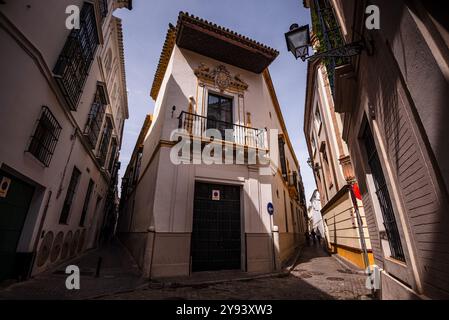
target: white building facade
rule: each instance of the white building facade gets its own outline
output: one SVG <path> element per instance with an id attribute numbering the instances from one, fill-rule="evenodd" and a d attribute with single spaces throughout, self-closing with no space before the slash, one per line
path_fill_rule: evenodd
<path id="1" fill-rule="evenodd" d="M 309 217 L 311 220 L 310 227 L 310 231 L 315 230 L 319 230 L 321 235 L 324 236 L 326 235 L 326 231 L 324 227 L 323 219 L 321 213 L 321 206 L 320 195 L 318 191 L 319 190 L 314 190 L 310 199 Z"/>
<path id="2" fill-rule="evenodd" d="M 156 102 L 153 117 L 147 117 L 122 184 L 122 208 L 119 219 L 118 232 L 123 243 L 128 247 L 147 277 L 185 276 L 197 271 L 234 269 L 251 272 L 265 272 L 280 268 L 281 264 L 294 254 L 303 241 L 303 234 L 306 228 L 306 212 L 298 162 L 291 146 L 267 67 L 277 55 L 277 51 L 223 28 L 181 12 L 176 26 L 170 26 L 150 95 Z M 200 156 L 210 147 L 211 137 L 202 133 L 204 129 L 215 129 L 214 142 L 225 149 L 221 155 L 215 148 L 212 155 L 221 161 L 227 151 L 235 158 L 226 164 L 208 164 Z M 190 154 L 182 154 L 183 164 L 175 164 L 172 155 L 181 152 L 172 132 L 182 129 L 182 138 L 191 140 Z M 269 152 L 268 161 L 250 163 L 251 153 Z M 230 136 L 217 137 L 226 130 L 230 131 Z M 244 159 L 243 165 L 236 162 L 239 155 Z"/>
<path id="3" fill-rule="evenodd" d="M 121 20 L 111 15 L 115 9 L 125 7 L 131 10 L 131 1 L 102 0 L 92 1 L 33 1 L 5 1 L 0 6 L 0 41 L 2 45 L 0 64 L 2 93 L 0 97 L 0 178 L 1 184 L 0 207 L 0 280 L 12 278 L 25 278 L 53 267 L 97 245 L 102 228 L 107 224 L 105 217 L 106 212 L 114 212 L 113 204 L 116 196 L 116 180 L 123 125 L 128 116 Z M 78 8 L 80 15 L 79 29 L 67 29 L 66 20 L 69 16 L 65 10 L 70 6 Z"/>

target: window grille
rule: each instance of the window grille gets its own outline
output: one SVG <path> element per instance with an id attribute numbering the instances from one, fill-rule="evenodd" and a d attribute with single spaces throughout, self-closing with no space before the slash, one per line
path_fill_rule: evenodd
<path id="1" fill-rule="evenodd" d="M 105 112 L 106 105 L 107 103 L 105 90 L 103 85 L 98 84 L 96 93 L 91 108 L 86 125 L 84 133 L 86 135 L 87 139 L 90 144 L 92 149 L 95 149 L 101 128 Z"/>
<path id="2" fill-rule="evenodd" d="M 287 169 L 285 153 L 285 143 L 284 138 L 282 135 L 278 135 L 278 145 L 279 149 L 280 161 L 282 175 L 285 180 L 287 180 Z"/>
<path id="3" fill-rule="evenodd" d="M 82 227 L 84 226 L 85 220 L 87 213 L 90 201 L 90 200 L 94 185 L 94 181 L 91 179 L 90 178 L 85 198 L 81 215 L 80 219 L 79 226 Z"/>
<path id="4" fill-rule="evenodd" d="M 55 150 L 58 139 L 61 131 L 61 127 L 47 106 L 43 106 L 42 111 L 35 130 L 32 136 L 28 151 L 32 154 L 41 162 L 48 167 Z"/>
<path id="5" fill-rule="evenodd" d="M 394 214 L 393 208 L 379 158 L 372 133 L 367 123 L 363 136 L 363 140 L 368 157 L 368 162 L 374 181 L 376 191 L 375 192 L 379 202 L 382 214 L 384 226 L 387 234 L 391 255 L 394 258 L 401 261 L 405 261 L 405 258 L 397 225 Z"/>
<path id="6" fill-rule="evenodd" d="M 80 179 L 81 173 L 76 167 L 74 167 L 72 173 L 70 181 L 68 186 L 67 191 L 62 210 L 60 216 L 59 223 L 62 224 L 67 224 L 71 206 L 74 198 L 75 196 L 76 190 Z"/>
<path id="7" fill-rule="evenodd" d="M 98 38 L 95 15 L 93 4 L 85 2 L 81 10 L 80 17 L 80 28 L 71 31 L 60 55 L 53 71 L 56 80 L 71 110 L 76 110 L 78 102 L 80 97 L 92 62 L 94 58 L 95 52 L 99 42 Z"/>

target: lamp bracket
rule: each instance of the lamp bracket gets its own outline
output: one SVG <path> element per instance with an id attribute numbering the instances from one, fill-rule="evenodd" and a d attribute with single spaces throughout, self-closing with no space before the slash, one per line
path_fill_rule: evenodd
<path id="1" fill-rule="evenodd" d="M 309 56 L 302 58 L 303 62 L 307 59 L 311 61 L 313 61 L 320 58 L 327 57 L 350 57 L 358 55 L 365 49 L 365 46 L 364 41 L 358 41 L 343 46 L 338 48 L 336 48 Z"/>

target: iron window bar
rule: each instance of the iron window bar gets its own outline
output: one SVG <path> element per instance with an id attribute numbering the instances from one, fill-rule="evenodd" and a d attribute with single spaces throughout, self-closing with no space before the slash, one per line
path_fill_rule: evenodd
<path id="1" fill-rule="evenodd" d="M 368 163 L 372 173 L 375 186 L 375 192 L 378 199 L 382 214 L 383 222 L 386 232 L 392 258 L 405 262 L 405 257 L 395 217 L 393 208 L 386 181 L 382 169 L 378 154 L 370 128 L 367 123 L 363 138 L 366 151 L 368 154 Z"/>
<path id="2" fill-rule="evenodd" d="M 282 134 L 278 135 L 278 143 L 280 162 L 281 168 L 281 172 L 284 180 L 288 180 L 287 169 L 286 159 L 285 154 L 285 142 L 284 138 Z"/>
<path id="3" fill-rule="evenodd" d="M 266 149 L 265 138 L 264 134 L 266 130 L 262 129 L 254 128 L 223 121 L 183 111 L 178 117 L 178 129 L 184 129 L 194 136 L 204 136 L 205 131 L 208 129 L 217 129 L 221 134 L 221 139 L 214 137 L 214 139 L 228 141 L 241 145 L 243 145 L 255 148 Z M 232 130 L 232 136 L 228 136 L 225 131 L 227 129 Z"/>
<path id="4" fill-rule="evenodd" d="M 95 149 L 101 128 L 103 121 L 106 107 L 107 103 L 106 94 L 103 85 L 97 85 L 97 90 L 88 117 L 84 133 L 92 149 Z"/>
<path id="5" fill-rule="evenodd" d="M 89 206 L 90 201 L 94 185 L 94 181 L 91 179 L 90 179 L 85 197 L 82 211 L 79 224 L 80 227 L 84 227 L 85 221 L 85 220 Z"/>
<path id="6" fill-rule="evenodd" d="M 74 167 L 72 173 L 70 181 L 68 186 L 67 191 L 62 210 L 60 216 L 59 223 L 62 224 L 67 224 L 71 206 L 73 201 L 80 178 L 81 174 L 80 170 L 78 168 Z"/>
<path id="7" fill-rule="evenodd" d="M 31 153 L 34 156 L 47 167 L 49 166 L 57 144 L 61 130 L 62 129 L 60 125 L 47 106 L 42 107 L 41 115 L 37 122 L 36 129 L 31 137 L 31 141 L 27 151 Z"/>
<path id="8" fill-rule="evenodd" d="M 95 52 L 99 42 L 98 38 L 95 15 L 93 4 L 85 2 L 82 8 L 80 16 L 80 29 L 72 29 L 63 48 L 53 71 L 57 83 L 63 95 L 71 110 L 76 110 L 90 67 L 94 58 Z"/>

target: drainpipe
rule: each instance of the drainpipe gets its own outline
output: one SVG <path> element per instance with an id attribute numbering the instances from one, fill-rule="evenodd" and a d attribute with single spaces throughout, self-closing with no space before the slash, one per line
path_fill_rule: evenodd
<path id="1" fill-rule="evenodd" d="M 366 243 L 364 235 L 363 227 L 363 223 L 362 219 L 360 215 L 359 208 L 357 203 L 357 199 L 355 195 L 353 190 L 353 186 L 354 182 L 348 182 L 348 186 L 350 191 L 351 197 L 357 220 L 358 227 L 361 243 L 363 254 L 365 266 L 366 268 L 369 267 L 369 261 Z"/>

